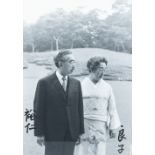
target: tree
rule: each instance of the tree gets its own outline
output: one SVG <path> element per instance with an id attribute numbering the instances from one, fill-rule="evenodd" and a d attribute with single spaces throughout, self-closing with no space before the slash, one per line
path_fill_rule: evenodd
<path id="1" fill-rule="evenodd" d="M 41 17 L 36 24 L 28 26 L 24 26 L 24 50 L 31 47 L 31 51 L 36 51 L 55 50 L 71 48 L 83 48 L 87 47 L 96 48 L 104 48 L 117 51 L 127 52 L 131 53 L 132 49 L 132 45 L 131 44 L 132 40 L 131 17 L 131 5 L 125 3 L 125 0 L 121 4 L 121 0 L 117 0 L 115 4 L 113 5 L 112 14 L 105 19 L 100 17 L 105 13 L 97 9 L 84 13 L 79 9 L 69 12 L 65 12 L 62 8 Z"/>
<path id="2" fill-rule="evenodd" d="M 132 31 L 131 27 L 132 21 L 131 8 L 131 4 L 126 1 L 122 0 L 117 0 L 115 4 L 113 6 L 113 14 L 108 17 L 105 22 L 106 22 L 108 30 L 109 38 L 113 38 L 112 39 L 114 43 L 113 46 L 113 50 L 120 51 L 127 51 L 131 53 L 132 49 L 132 44 L 131 46 L 132 38 Z"/>
<path id="3" fill-rule="evenodd" d="M 24 34 L 23 35 L 24 47 L 27 46 L 31 46 L 31 51 L 34 52 L 36 47 L 35 44 L 35 40 L 33 34 L 34 27 L 32 25 L 30 26 L 26 25 L 23 30 L 24 32 L 23 31 Z"/>

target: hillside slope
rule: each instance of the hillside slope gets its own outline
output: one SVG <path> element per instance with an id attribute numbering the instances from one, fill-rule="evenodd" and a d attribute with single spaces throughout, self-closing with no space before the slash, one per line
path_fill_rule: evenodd
<path id="1" fill-rule="evenodd" d="M 80 76 L 88 74 L 88 72 L 86 66 L 88 59 L 94 56 L 103 56 L 107 58 L 108 62 L 108 67 L 105 74 L 105 79 L 112 80 L 127 80 L 131 81 L 132 77 L 132 56 L 131 54 L 116 52 L 103 49 L 86 48 L 82 48 L 80 49 L 71 49 L 71 50 L 75 56 L 75 57 L 77 61 L 76 65 L 76 69 L 73 74 L 73 76 Z M 56 69 L 53 61 L 53 57 L 57 54 L 57 51 L 52 51 L 52 52 L 32 53 L 24 53 L 24 64 L 24 69 L 27 68 L 29 63 L 32 63 L 38 65 L 45 66 L 46 69 L 51 69 L 49 70 L 53 71 Z M 27 67 L 25 67 L 26 66 L 25 64 L 27 64 Z"/>

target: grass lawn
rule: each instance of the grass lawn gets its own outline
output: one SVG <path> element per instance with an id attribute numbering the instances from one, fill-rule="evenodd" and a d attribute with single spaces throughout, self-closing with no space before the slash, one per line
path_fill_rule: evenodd
<path id="1" fill-rule="evenodd" d="M 132 80 L 131 77 L 132 76 L 131 71 L 132 67 L 132 63 L 131 58 L 132 60 L 132 56 L 131 54 L 116 52 L 103 49 L 84 48 L 82 49 L 72 49 L 72 51 L 75 57 L 77 62 L 76 65 L 76 69 L 73 74 L 73 76 L 76 76 L 87 75 L 88 73 L 86 66 L 88 59 L 94 56 L 103 56 L 107 58 L 108 62 L 108 67 L 105 74 L 105 79 L 110 80 L 126 80 L 130 81 Z M 26 64 L 30 63 L 35 64 L 40 66 L 44 66 L 44 67 L 52 72 L 53 71 L 56 69 L 54 64 L 53 62 L 53 58 L 57 53 L 57 51 L 52 51 L 54 52 L 33 53 L 24 53 L 24 67 L 25 69 L 29 66 Z"/>

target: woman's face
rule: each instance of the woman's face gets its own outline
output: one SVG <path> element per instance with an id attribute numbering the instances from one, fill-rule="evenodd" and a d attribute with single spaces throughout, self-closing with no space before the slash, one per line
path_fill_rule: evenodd
<path id="1" fill-rule="evenodd" d="M 104 73 L 107 66 L 106 64 L 102 62 L 101 64 L 100 62 L 100 64 L 93 73 L 96 80 L 101 80 L 99 79 L 103 78 Z"/>

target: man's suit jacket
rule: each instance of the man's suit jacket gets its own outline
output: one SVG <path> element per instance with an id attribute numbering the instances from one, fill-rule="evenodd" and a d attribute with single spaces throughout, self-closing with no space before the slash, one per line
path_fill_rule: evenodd
<path id="1" fill-rule="evenodd" d="M 34 121 L 35 129 L 34 134 L 35 132 L 35 136 L 45 136 L 45 140 L 48 141 L 63 141 L 66 130 L 69 128 L 72 138 L 76 141 L 79 135 L 84 133 L 84 129 L 83 108 L 83 103 L 82 99 L 81 86 L 79 81 L 75 79 L 69 77 L 68 80 L 67 89 L 66 93 L 63 89 L 63 88 L 57 78 L 56 73 L 53 74 L 40 80 L 39 81 L 37 85 L 34 101 L 34 109 L 35 117 Z"/>

